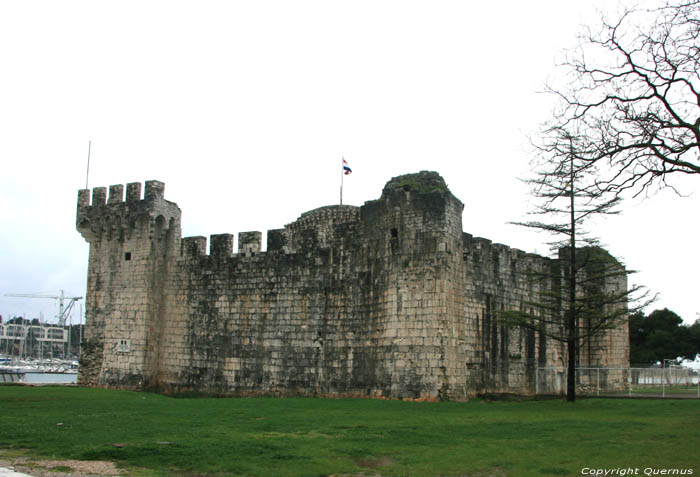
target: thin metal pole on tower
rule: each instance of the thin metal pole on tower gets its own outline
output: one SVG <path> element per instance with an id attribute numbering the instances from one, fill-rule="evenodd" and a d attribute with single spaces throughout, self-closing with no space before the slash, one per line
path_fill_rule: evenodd
<path id="1" fill-rule="evenodd" d="M 89 176 L 90 159 L 91 145 L 91 140 L 89 141 L 88 156 L 87 163 L 86 180 L 86 184 L 85 188 L 88 189 L 89 189 L 89 180 L 88 182 Z"/>
<path id="2" fill-rule="evenodd" d="M 345 157 L 341 156 L 341 177 L 340 196 L 340 205 L 343 205 L 343 186 L 344 174 L 344 158 Z"/>

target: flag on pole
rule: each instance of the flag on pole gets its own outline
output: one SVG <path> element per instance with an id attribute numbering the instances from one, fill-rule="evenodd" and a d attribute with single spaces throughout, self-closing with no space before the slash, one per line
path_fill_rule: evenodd
<path id="1" fill-rule="evenodd" d="M 341 155 L 342 163 L 341 177 L 340 192 L 340 204 L 342 207 L 343 201 L 343 181 L 344 175 L 348 175 L 352 173 L 352 169 L 349 166 L 346 160 Z"/>

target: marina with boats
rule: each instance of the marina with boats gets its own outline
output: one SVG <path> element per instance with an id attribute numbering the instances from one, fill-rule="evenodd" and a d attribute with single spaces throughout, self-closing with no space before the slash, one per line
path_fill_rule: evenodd
<path id="1" fill-rule="evenodd" d="M 16 359 L 4 355 L 0 357 L 0 383 L 7 382 L 32 384 L 30 383 L 60 383 L 71 384 L 77 382 L 78 364 L 78 360 L 54 359 Z"/>
<path id="2" fill-rule="evenodd" d="M 71 314 L 75 305 L 82 297 L 67 295 L 62 289 L 58 292 L 13 294 L 4 294 L 11 297 L 49 299 L 57 301 L 58 309 L 54 323 L 47 323 L 42 317 L 29 319 L 18 315 L 4 321 L 0 315 L 0 382 L 47 383 L 73 383 L 77 382 L 78 360 L 84 328 L 83 323 L 73 324 Z M 82 305 L 79 313 L 82 318 Z"/>
<path id="3" fill-rule="evenodd" d="M 6 294 L 5 296 L 28 298 L 45 298 L 58 300 L 59 310 L 56 316 L 56 323 L 48 323 L 41 318 L 27 319 L 22 316 L 16 316 L 4 321 L 0 315 L 0 383 L 6 382 L 31 384 L 50 383 L 61 383 L 68 384 L 77 382 L 78 360 L 84 328 L 84 324 L 73 324 L 71 314 L 74 304 L 82 298 L 67 296 L 62 289 L 58 294 Z"/>

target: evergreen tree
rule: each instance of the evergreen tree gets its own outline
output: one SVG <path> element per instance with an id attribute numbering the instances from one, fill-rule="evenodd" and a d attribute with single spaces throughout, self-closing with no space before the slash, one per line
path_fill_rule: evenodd
<path id="1" fill-rule="evenodd" d="M 577 153 L 583 139 L 559 128 L 560 141 L 542 150 L 535 161 L 536 176 L 527 181 L 538 204 L 532 213 L 541 219 L 516 224 L 548 232 L 555 238 L 550 244 L 558 253 L 558 266 L 548 270 L 529 272 L 528 279 L 539 292 L 535 301 L 524 303 L 520 310 L 509 310 L 502 315 L 510 323 L 539 330 L 552 339 L 565 343 L 567 352 L 567 400 L 576 401 L 576 364 L 581 344 L 601 335 L 607 330 L 614 328 L 627 319 L 630 300 L 634 306 L 640 306 L 640 298 L 631 300 L 641 287 L 627 288 L 627 277 L 630 272 L 610 255 L 599 247 L 596 239 L 589 236 L 582 226 L 591 218 L 600 215 L 616 214 L 619 197 L 610 195 L 598 187 L 595 165 L 579 159 Z"/>

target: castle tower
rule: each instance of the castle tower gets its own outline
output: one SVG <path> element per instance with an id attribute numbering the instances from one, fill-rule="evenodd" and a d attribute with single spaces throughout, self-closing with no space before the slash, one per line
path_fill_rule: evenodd
<path id="1" fill-rule="evenodd" d="M 123 185 L 109 186 L 109 198 L 104 187 L 94 188 L 90 199 L 90 189 L 79 190 L 76 227 L 86 241 L 90 244 L 86 301 L 86 333 L 80 368 L 79 383 L 98 387 L 113 385 L 140 388 L 154 384 L 150 381 L 158 372 L 162 323 L 167 307 L 163 298 L 169 275 L 169 268 L 180 246 L 180 211 L 177 205 L 164 199 L 164 183 L 157 181 L 146 181 L 145 196 L 141 199 L 141 183 L 127 183 L 125 201 Z"/>
<path id="2" fill-rule="evenodd" d="M 380 199 L 366 203 L 361 209 L 361 218 L 364 224 L 368 247 L 365 254 L 371 257 L 369 275 L 376 285 L 372 292 L 374 304 L 368 323 L 382 334 L 377 339 L 382 346 L 384 369 L 379 370 L 378 382 L 386 381 L 384 396 L 390 397 L 444 399 L 464 399 L 466 394 L 463 364 L 465 360 L 463 302 L 462 220 L 463 204 L 451 193 L 442 177 L 434 172 L 425 171 L 393 178 L 384 188 Z"/>

